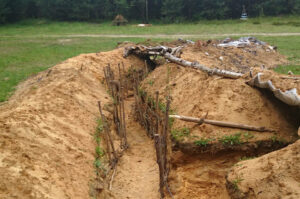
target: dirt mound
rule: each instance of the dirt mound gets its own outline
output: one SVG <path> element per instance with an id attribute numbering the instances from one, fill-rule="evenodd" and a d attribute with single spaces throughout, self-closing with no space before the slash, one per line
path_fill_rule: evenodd
<path id="1" fill-rule="evenodd" d="M 160 96 L 164 96 L 170 93 L 172 100 L 171 106 L 173 114 L 200 118 L 209 113 L 206 119 L 245 124 L 260 127 L 265 127 L 276 130 L 273 132 L 260 132 L 220 127 L 208 124 L 200 125 L 179 120 L 175 120 L 172 124 L 171 136 L 173 143 L 173 151 L 180 150 L 172 155 L 172 166 L 170 177 L 170 186 L 175 198 L 230 198 L 225 187 L 225 177 L 230 168 L 244 156 L 257 156 L 283 147 L 297 140 L 297 133 L 299 125 L 299 109 L 287 105 L 276 99 L 271 92 L 262 91 L 246 84 L 250 78 L 248 74 L 238 79 L 229 79 L 216 76 L 212 76 L 198 70 L 187 68 L 170 63 L 165 63 L 154 70 L 143 80 L 140 90 L 147 93 L 154 99 L 155 92 L 159 90 Z M 263 48 L 258 48 L 256 54 L 248 51 L 247 48 L 219 48 L 211 44 L 207 46 L 201 44 L 201 48 L 197 48 L 197 44 L 184 48 L 181 58 L 190 61 L 196 61 L 207 66 L 239 72 L 245 72 L 253 68 L 253 75 L 263 70 L 266 78 L 272 79 L 275 85 L 284 91 L 293 88 L 300 89 L 298 81 L 288 79 L 283 83 L 279 75 L 266 69 L 286 62 L 285 58 L 274 51 L 268 51 Z M 161 97 L 160 104 L 163 110 L 165 100 Z M 239 62 L 233 61 L 240 56 L 244 58 Z M 247 63 L 247 67 L 240 68 Z"/>
<path id="2" fill-rule="evenodd" d="M 181 56 L 182 59 L 193 62 L 196 61 L 204 65 L 212 68 L 216 68 L 245 73 L 251 68 L 259 68 L 268 69 L 273 68 L 279 65 L 287 64 L 288 62 L 285 56 L 279 54 L 276 50 L 270 49 L 268 45 L 258 45 L 254 44 L 240 48 L 234 47 L 226 47 L 226 48 L 218 46 L 221 42 L 218 40 L 199 41 L 201 40 L 195 42 L 195 44 L 190 44 L 184 47 L 183 52 Z M 183 43 L 179 41 L 175 41 L 177 42 L 165 43 L 168 46 L 174 47 L 179 45 L 183 45 Z"/>
<path id="3" fill-rule="evenodd" d="M 174 64 L 169 64 L 156 68 L 143 82 L 143 89 L 153 96 L 156 90 L 163 94 L 166 93 L 167 85 L 173 98 L 172 104 L 172 108 L 176 114 L 200 118 L 208 112 L 208 119 L 232 122 L 257 126 L 263 126 L 277 130 L 277 133 L 267 132 L 250 132 L 235 129 L 218 127 L 207 124 L 199 125 L 178 120 L 174 121 L 173 129 L 180 129 L 185 128 L 189 129 L 189 133 L 185 135 L 178 133 L 174 135 L 176 141 L 192 143 L 202 139 L 208 139 L 212 142 L 218 143 L 222 137 L 241 133 L 240 138 L 240 142 L 252 142 L 275 139 L 280 139 L 288 142 L 294 139 L 298 127 L 295 123 L 300 122 L 290 114 L 290 108 L 278 101 L 272 99 L 272 96 L 265 94 L 254 88 L 245 84 L 245 79 L 239 79 L 235 80 L 216 77 L 191 69 L 180 67 Z M 169 84 L 165 84 L 168 78 Z"/>
<path id="4" fill-rule="evenodd" d="M 252 160 L 246 160 L 235 166 L 233 168 L 229 173 L 227 177 L 227 185 L 232 198 L 299 198 L 300 196 L 300 175 L 299 171 L 300 167 L 300 141 L 297 142 L 285 148 Z"/>
<path id="5" fill-rule="evenodd" d="M 0 188 L 0 198 L 89 198 L 89 190 L 95 177 L 95 171 L 93 167 L 95 146 L 93 138 L 98 116 L 97 101 L 101 100 L 104 104 L 111 101 L 103 83 L 103 67 L 109 63 L 117 71 L 117 63 L 124 62 L 126 68 L 132 65 L 143 65 L 142 61 L 134 57 L 122 59 L 122 48 L 114 51 L 83 55 L 70 59 L 41 73 L 29 79 L 20 85 L 15 94 L 7 103 L 0 106 L 0 173 L 1 177 Z"/>

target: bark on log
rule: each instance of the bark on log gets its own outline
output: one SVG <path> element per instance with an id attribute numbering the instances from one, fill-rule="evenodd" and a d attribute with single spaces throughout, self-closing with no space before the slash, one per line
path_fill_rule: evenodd
<path id="1" fill-rule="evenodd" d="M 223 127 L 236 128 L 248 130 L 252 131 L 267 132 L 275 132 L 275 130 L 264 127 L 259 127 L 242 124 L 235 123 L 229 122 L 218 121 L 214 120 L 210 120 L 203 118 L 197 118 L 184 116 L 176 115 L 169 115 L 170 118 L 174 118 L 189 122 L 192 122 L 200 124 L 200 125 L 204 123 L 214 125 Z"/>
<path id="2" fill-rule="evenodd" d="M 176 63 L 180 65 L 185 67 L 189 67 L 197 69 L 210 74 L 212 75 L 216 75 L 229 78 L 236 79 L 237 79 L 243 76 L 243 74 L 242 73 L 238 73 L 225 70 L 222 70 L 214 68 L 212 69 L 201 64 L 197 62 L 192 62 L 181 59 L 169 53 L 167 53 L 163 55 L 165 58 L 174 63 Z"/>
<path id="3" fill-rule="evenodd" d="M 174 48 L 167 47 L 163 46 L 151 47 L 141 46 L 137 46 L 135 47 L 129 47 L 125 48 L 123 56 L 126 57 L 130 55 L 131 54 L 135 54 L 139 56 L 146 57 L 144 56 L 158 55 L 163 56 L 163 57 L 171 62 L 178 64 L 185 67 L 189 67 L 200 70 L 207 73 L 214 75 L 218 75 L 224 77 L 236 79 L 242 77 L 243 75 L 242 73 L 238 73 L 230 71 L 217 69 L 216 68 L 212 69 L 197 62 L 193 62 L 187 61 L 177 57 L 178 56 L 180 56 L 182 46 L 181 46 Z"/>

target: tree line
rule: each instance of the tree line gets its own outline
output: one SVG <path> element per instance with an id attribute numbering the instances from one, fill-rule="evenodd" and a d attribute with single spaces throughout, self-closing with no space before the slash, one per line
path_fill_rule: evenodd
<path id="1" fill-rule="evenodd" d="M 300 13 L 300 0 L 0 0 L 0 23 L 9 23 L 18 21 L 23 19 L 34 18 L 42 18 L 61 21 L 88 21 L 111 20 L 118 14 L 121 14 L 129 20 L 133 20 L 141 22 L 145 22 L 146 18 L 146 8 L 148 8 L 148 15 L 150 20 L 160 20 L 164 22 L 172 22 L 189 21 L 203 19 L 232 19 L 241 17 L 242 6 L 245 5 L 247 12 L 250 17 L 263 16 L 294 15 Z"/>

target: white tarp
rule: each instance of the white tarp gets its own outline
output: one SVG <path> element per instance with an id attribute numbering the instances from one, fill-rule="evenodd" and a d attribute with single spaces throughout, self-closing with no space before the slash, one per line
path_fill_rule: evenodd
<path id="1" fill-rule="evenodd" d="M 296 106 L 300 107 L 300 97 L 297 92 L 297 89 L 295 88 L 288 90 L 284 92 L 274 86 L 271 80 L 266 81 L 262 81 L 260 77 L 260 76 L 264 74 L 261 73 L 258 73 L 253 79 L 248 82 L 249 85 L 254 86 L 261 88 L 265 88 L 270 90 L 271 91 L 272 91 L 276 98 L 287 104 L 292 106 Z"/>
<path id="2" fill-rule="evenodd" d="M 236 40 L 232 40 L 229 38 L 223 40 L 222 43 L 218 44 L 218 46 L 223 47 L 242 47 L 249 46 L 253 44 L 260 45 L 266 45 L 266 43 L 257 39 L 254 37 L 241 37 L 240 39 Z"/>

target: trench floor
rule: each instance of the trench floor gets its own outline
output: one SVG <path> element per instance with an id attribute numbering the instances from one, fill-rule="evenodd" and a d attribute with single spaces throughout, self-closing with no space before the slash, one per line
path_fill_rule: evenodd
<path id="1" fill-rule="evenodd" d="M 143 198 L 152 199 L 156 199 L 160 198 L 159 191 L 158 193 L 159 185 L 159 173 L 158 166 L 156 162 L 156 156 L 154 144 L 153 140 L 147 137 L 146 132 L 134 119 L 133 113 L 131 112 L 134 102 L 134 98 L 130 98 L 125 101 L 125 107 L 127 136 L 129 147 L 120 159 L 116 171 L 111 190 L 112 194 L 115 198 L 130 199 L 139 199 Z"/>

